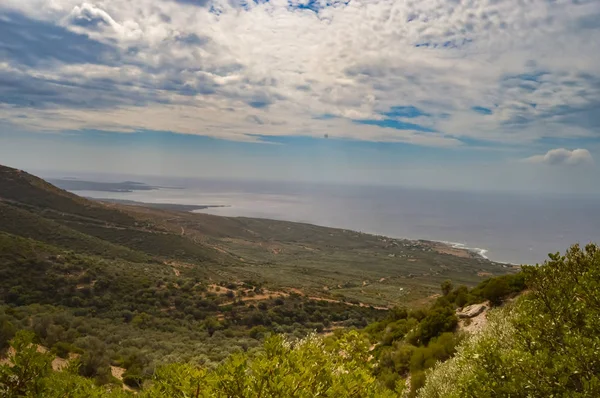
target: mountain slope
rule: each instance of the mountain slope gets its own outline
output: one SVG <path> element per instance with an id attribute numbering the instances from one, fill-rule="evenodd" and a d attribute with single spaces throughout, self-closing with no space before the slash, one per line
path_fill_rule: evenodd
<path id="1" fill-rule="evenodd" d="M 234 353 L 254 350 L 266 335 L 275 333 L 302 338 L 313 331 L 330 334 L 347 327 L 361 328 L 398 311 L 387 311 L 394 306 L 422 307 L 438 296 L 441 282 L 450 279 L 457 285 L 476 285 L 488 276 L 510 273 L 512 269 L 464 251 L 451 251 L 430 242 L 395 239 L 352 231 L 291 222 L 237 217 L 222 217 L 87 200 L 57 188 L 38 178 L 17 170 L 0 166 L 0 347 L 4 347 L 12 329 L 33 329 L 42 345 L 58 352 L 83 352 L 84 368 L 102 384 L 110 379 L 110 364 L 127 368 L 129 381 L 149 379 L 156 364 L 175 361 L 202 364 L 221 361 Z M 428 319 L 422 310 L 412 312 L 411 325 Z"/>
<path id="2" fill-rule="evenodd" d="M 100 204 L 92 202 L 63 190 L 52 185 L 42 179 L 20 170 L 0 165 L 0 199 L 11 202 L 16 202 L 22 205 L 41 211 L 47 211 L 65 213 L 122 225 L 135 225 L 135 219 L 123 212 L 107 209 Z"/>
<path id="3" fill-rule="evenodd" d="M 439 292 L 440 283 L 449 278 L 457 285 L 475 286 L 487 277 L 514 272 L 514 267 L 492 262 L 466 250 L 451 249 L 440 243 L 391 238 L 341 229 L 294 222 L 238 217 L 225 217 L 199 213 L 167 211 L 113 203 L 112 206 L 142 218 L 151 219 L 156 226 L 178 234 L 196 243 L 211 247 L 229 256 L 232 261 L 229 267 L 218 270 L 223 280 L 249 280 L 260 281 L 276 289 L 297 289 L 306 294 L 340 300 L 348 300 L 376 305 L 407 304 L 422 300 Z M 190 268 L 181 268 L 182 273 L 189 272 Z"/>
<path id="4" fill-rule="evenodd" d="M 3 220 L 0 224 L 0 230 L 28 238 L 32 238 L 61 247 L 91 254 L 105 255 L 136 261 L 149 261 L 148 255 L 164 258 L 174 258 L 188 261 L 226 263 L 227 257 L 215 250 L 181 237 L 179 233 L 173 233 L 158 226 L 149 219 L 97 202 L 85 199 L 58 188 L 37 177 L 16 169 L 0 166 L 0 212 Z"/>
<path id="5" fill-rule="evenodd" d="M 85 253 L 99 255 L 111 258 L 122 258 L 131 261 L 140 262 L 149 261 L 150 257 L 142 252 L 138 252 L 122 246 L 116 245 L 93 236 L 82 233 L 59 223 L 51 219 L 47 219 L 36 214 L 0 201 L 0 230 L 12 234 L 29 238 L 59 247 Z"/>
<path id="6" fill-rule="evenodd" d="M 346 230 L 292 222 L 236 217 L 222 217 L 178 211 L 171 211 L 88 200 L 59 189 L 39 178 L 18 170 L 0 166 L 0 230 L 84 254 L 136 262 L 155 262 L 167 264 L 183 277 L 202 278 L 211 275 L 221 281 L 232 282 L 253 281 L 264 285 L 273 291 L 298 292 L 314 297 L 380 306 L 414 303 L 436 294 L 442 281 L 449 279 L 456 284 L 475 285 L 486 277 L 513 272 L 511 268 L 487 260 L 466 251 L 449 252 L 436 243 L 383 237 Z"/>

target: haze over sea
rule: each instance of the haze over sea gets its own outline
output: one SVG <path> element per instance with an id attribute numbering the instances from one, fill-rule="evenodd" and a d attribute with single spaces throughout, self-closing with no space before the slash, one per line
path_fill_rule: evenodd
<path id="1" fill-rule="evenodd" d="M 460 192 L 416 189 L 382 186 L 367 186 L 251 181 L 133 177 L 134 180 L 153 185 L 183 188 L 179 189 L 164 188 L 148 191 L 118 192 L 76 191 L 78 195 L 87 197 L 123 199 L 146 202 L 228 206 L 198 211 L 217 215 L 257 217 L 310 223 L 319 225 L 343 228 L 401 238 L 435 240 L 459 243 L 474 249 L 495 261 L 521 264 L 543 262 L 550 252 L 563 251 L 572 243 L 586 244 L 590 241 L 600 241 L 600 201 L 594 197 L 570 196 L 538 196 L 518 194 L 479 192 Z M 111 176 L 110 181 L 124 181 L 132 176 Z M 107 179 L 94 176 L 94 180 Z"/>

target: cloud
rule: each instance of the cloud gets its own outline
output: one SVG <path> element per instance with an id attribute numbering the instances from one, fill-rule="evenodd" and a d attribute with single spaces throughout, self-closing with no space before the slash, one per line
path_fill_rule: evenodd
<path id="1" fill-rule="evenodd" d="M 52 0 L 3 0 L 0 11 L 0 55 L 0 80 L 11 83 L 0 87 L 0 113 L 4 119 L 27 130 L 95 129 L 110 125 L 112 130 L 125 131 L 151 128 L 247 141 L 254 134 L 273 136 L 324 136 L 371 141 L 407 142 L 419 145 L 464 146 L 476 141 L 508 146 L 532 145 L 545 139 L 559 138 L 573 141 L 563 145 L 579 146 L 576 140 L 598 141 L 600 94 L 600 35 L 593 34 L 599 26 L 591 16 L 600 15 L 600 2 L 483 0 L 452 2 L 441 0 L 402 2 L 391 0 L 353 1 L 223 0 Z M 169 115 L 164 121 L 153 115 Z"/>
<path id="2" fill-rule="evenodd" d="M 594 162 L 593 158 L 589 151 L 585 149 L 576 149 L 571 151 L 564 148 L 551 149 L 545 155 L 537 155 L 524 159 L 525 162 L 538 164 L 557 165 L 568 165 L 572 166 L 579 165 L 593 164 Z"/>
<path id="3" fill-rule="evenodd" d="M 109 64 L 116 65 L 121 54 L 118 49 L 91 39 L 85 35 L 76 33 L 54 23 L 33 19 L 25 15 L 13 12 L 3 14 L 0 12 L 0 59 L 12 66 L 31 67 L 21 79 L 25 80 L 43 70 L 44 66 L 54 63 L 71 64 L 95 64 L 102 65 Z"/>
<path id="4" fill-rule="evenodd" d="M 87 3 L 84 3 L 80 6 L 75 6 L 67 18 L 70 23 L 84 27 L 97 27 L 101 25 L 107 25 L 117 29 L 119 25 L 114 21 L 108 13 L 99 8 L 98 8 L 91 4 Z"/>

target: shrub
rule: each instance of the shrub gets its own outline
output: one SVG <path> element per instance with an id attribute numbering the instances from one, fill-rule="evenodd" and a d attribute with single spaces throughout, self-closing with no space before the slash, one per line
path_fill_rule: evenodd
<path id="1" fill-rule="evenodd" d="M 520 396 L 544 397 L 549 396 L 590 397 L 600 396 L 600 358 L 597 353 L 600 342 L 600 301 L 597 296 L 600 289 L 600 249 L 591 243 L 583 250 L 577 245 L 570 248 L 563 257 L 553 253 L 543 266 L 524 267 L 525 280 L 531 292 L 518 298 L 514 304 L 488 314 L 489 325 L 479 334 L 472 337 L 459 347 L 456 356 L 450 360 L 437 366 L 429 375 L 425 386 L 419 393 L 419 397 L 449 397 Z"/>
<path id="2" fill-rule="evenodd" d="M 49 355 L 37 352 L 37 347 L 34 343 L 35 336 L 32 332 L 26 331 L 18 331 L 10 345 L 14 349 L 14 353 L 8 359 L 14 366 L 0 365 L 0 395 L 8 397 L 42 396 L 44 377 L 51 372 L 51 359 Z"/>
<path id="3" fill-rule="evenodd" d="M 56 342 L 52 347 L 52 353 L 53 353 L 59 357 L 65 359 L 69 357 L 69 353 L 71 352 L 82 351 L 75 348 L 72 344 L 64 342 Z"/>
<path id="4" fill-rule="evenodd" d="M 295 397 L 324 396 L 345 398 L 353 396 L 374 397 L 394 396 L 383 390 L 371 375 L 371 365 L 368 360 L 370 344 L 353 331 L 330 345 L 326 345 L 323 339 L 314 335 L 298 341 L 289 341 L 280 336 L 270 337 L 265 343 L 262 352 L 254 356 L 243 353 L 235 354 L 214 370 L 208 372 L 185 365 L 169 365 L 158 369 L 150 389 L 140 394 L 144 398 L 167 397 L 214 396 L 249 397 Z"/>
<path id="5" fill-rule="evenodd" d="M 505 279 L 496 278 L 491 280 L 490 280 L 483 290 L 482 294 L 485 299 L 489 300 L 492 305 L 497 306 L 502 304 L 503 300 L 510 292 L 510 287 Z"/>
<path id="6" fill-rule="evenodd" d="M 443 296 L 448 296 L 451 292 L 453 289 L 453 285 L 451 281 L 449 280 L 445 280 L 441 285 L 441 289 Z"/>
<path id="7" fill-rule="evenodd" d="M 451 307 L 439 307 L 431 309 L 425 317 L 419 324 L 418 328 L 407 338 L 410 343 L 417 345 L 426 344 L 433 338 L 445 332 L 453 331 L 457 325 L 458 321 L 454 311 Z"/>
<path id="8" fill-rule="evenodd" d="M 14 336 L 16 332 L 14 325 L 5 318 L 0 316 L 0 352 L 1 352 L 8 347 L 10 341 Z"/>

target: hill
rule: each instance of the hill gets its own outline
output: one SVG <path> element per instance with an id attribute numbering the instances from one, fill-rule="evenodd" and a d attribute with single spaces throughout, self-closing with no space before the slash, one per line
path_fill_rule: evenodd
<path id="1" fill-rule="evenodd" d="M 160 227 L 228 255 L 233 260 L 228 267 L 219 270 L 219 275 L 228 280 L 233 278 L 259 280 L 274 288 L 283 289 L 296 288 L 309 295 L 357 301 L 374 305 L 415 304 L 438 292 L 440 283 L 449 278 L 456 284 L 473 286 L 488 277 L 514 272 L 514 267 L 492 262 L 468 251 L 455 249 L 433 242 L 396 239 L 348 230 L 324 227 L 301 223 L 240 217 L 223 217 L 199 213 L 173 212 L 142 207 L 112 204 L 117 208 L 142 218 L 150 219 Z"/>
<path id="2" fill-rule="evenodd" d="M 41 179 L 19 170 L 0 166 L 0 208 L 4 221 L 0 226 L 0 230 L 24 237 L 32 238 L 61 247 L 97 255 L 99 250 L 105 255 L 117 258 L 131 259 L 135 257 L 142 260 L 149 260 L 148 255 L 163 258 L 175 257 L 198 262 L 210 261 L 221 264 L 225 261 L 221 253 L 190 241 L 155 225 L 151 220 L 140 218 L 119 209 L 85 199 L 58 188 Z"/>
<path id="3" fill-rule="evenodd" d="M 210 367 L 240 353 L 252 357 L 265 337 L 272 334 L 301 338 L 314 331 L 325 336 L 336 336 L 342 330 L 370 326 L 372 343 L 384 347 L 373 352 L 376 356 L 395 355 L 409 324 L 413 331 L 410 344 L 423 344 L 455 326 L 453 304 L 488 297 L 486 277 L 515 273 L 513 267 L 492 262 L 467 251 L 454 249 L 435 242 L 404 240 L 300 223 L 238 217 L 223 217 L 146 207 L 137 204 L 100 202 L 81 198 L 22 171 L 0 166 L 0 353 L 17 329 L 34 330 L 36 341 L 54 353 L 68 356 L 83 353 L 79 373 L 101 384 L 114 382 L 109 366 L 125 367 L 125 380 L 134 387 L 155 375 L 155 367 L 167 363 L 203 364 Z M 439 299 L 440 285 L 449 279 L 457 287 L 452 294 Z M 403 373 L 379 372 L 379 376 L 391 387 Z M 398 305 L 425 308 L 405 313 L 387 310 Z M 433 301 L 439 308 L 431 311 L 424 309 Z M 469 292 L 467 286 L 481 285 Z"/>
<path id="4" fill-rule="evenodd" d="M 290 222 L 259 219 L 223 217 L 115 203 L 107 203 L 88 200 L 67 192 L 23 171 L 0 166 L 0 212 L 4 221 L 0 226 L 2 231 L 82 253 L 137 262 L 156 261 L 167 265 L 184 277 L 207 277 L 217 281 L 257 281 L 274 290 L 291 291 L 295 289 L 309 295 L 383 306 L 420 301 L 436 293 L 441 282 L 448 278 L 457 284 L 475 285 L 486 277 L 512 272 L 511 268 L 487 260 L 466 251 L 454 250 L 432 242 L 393 239 L 351 231 Z"/>

